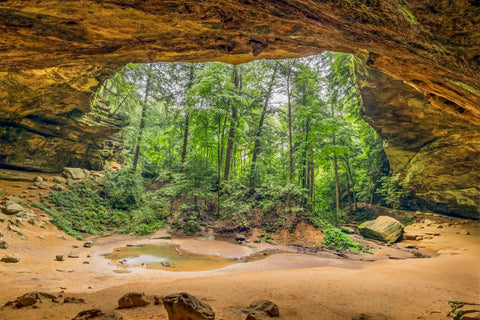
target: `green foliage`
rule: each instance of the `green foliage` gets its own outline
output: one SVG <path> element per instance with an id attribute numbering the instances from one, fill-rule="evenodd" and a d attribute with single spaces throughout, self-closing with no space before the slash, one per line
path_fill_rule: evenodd
<path id="1" fill-rule="evenodd" d="M 400 209 L 402 200 L 407 194 L 395 181 L 394 177 L 389 176 L 385 176 L 380 179 L 380 187 L 376 192 L 383 197 L 383 199 L 388 206 L 395 210 Z"/>
<path id="2" fill-rule="evenodd" d="M 358 253 L 358 252 L 363 250 L 363 244 L 359 243 L 356 243 L 339 229 L 330 225 L 328 225 L 321 230 L 324 232 L 324 239 L 322 242 L 322 247 L 333 250 L 339 250 L 346 251 L 354 253 Z"/>
<path id="3" fill-rule="evenodd" d="M 191 236 L 198 232 L 199 231 L 199 227 L 197 223 L 198 222 L 192 221 L 194 220 L 189 220 L 184 224 L 183 229 L 186 235 Z"/>
<path id="4" fill-rule="evenodd" d="M 416 222 L 415 217 L 414 215 L 405 215 L 401 218 L 400 222 L 405 226 L 411 225 L 412 224 Z"/>

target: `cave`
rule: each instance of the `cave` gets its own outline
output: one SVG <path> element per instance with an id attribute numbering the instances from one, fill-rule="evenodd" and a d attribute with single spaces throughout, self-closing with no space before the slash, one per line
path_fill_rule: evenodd
<path id="1" fill-rule="evenodd" d="M 5 1 L 0 4 L 0 22 L 2 33 L 0 57 L 0 166 L 58 173 L 66 165 L 93 168 L 101 166 L 98 155 L 106 139 L 118 129 L 119 119 L 111 119 L 100 111 L 90 113 L 90 100 L 93 93 L 103 81 L 129 62 L 181 61 L 188 62 L 220 61 L 237 64 L 253 60 L 298 57 L 321 53 L 327 50 L 352 53 L 365 63 L 357 78 L 365 110 L 363 115 L 385 141 L 385 150 L 391 167 L 403 186 L 434 211 L 479 219 L 480 120 L 480 8 L 476 1 L 462 1 L 454 5 L 448 2 L 420 0 L 412 1 L 226 1 L 221 5 L 206 1 L 108 1 L 44 1 L 34 4 L 16 1 Z"/>

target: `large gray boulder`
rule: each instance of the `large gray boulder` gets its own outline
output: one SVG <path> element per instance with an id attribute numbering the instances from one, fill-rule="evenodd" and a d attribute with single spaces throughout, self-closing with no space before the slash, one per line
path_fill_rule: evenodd
<path id="1" fill-rule="evenodd" d="M 200 301 L 196 298 L 188 293 L 182 292 L 183 293 L 172 294 L 163 298 L 164 306 L 168 314 L 168 320 L 183 320 L 187 319 L 192 320 L 215 320 L 215 314 L 211 307 L 205 303 Z"/>
<path id="2" fill-rule="evenodd" d="M 358 228 L 360 234 L 366 238 L 376 239 L 382 241 L 389 243 L 393 243 L 402 235 L 404 227 L 402 223 L 395 219 L 391 217 L 387 216 L 380 216 L 374 220 L 367 221 L 361 224 Z"/>

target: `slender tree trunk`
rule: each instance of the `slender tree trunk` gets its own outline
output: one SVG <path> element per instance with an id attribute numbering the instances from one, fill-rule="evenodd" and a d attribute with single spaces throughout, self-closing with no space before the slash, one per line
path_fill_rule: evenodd
<path id="1" fill-rule="evenodd" d="M 268 87 L 267 91 L 265 95 L 265 98 L 259 122 L 257 129 L 255 133 L 255 141 L 253 150 L 252 155 L 252 161 L 250 173 L 250 187 L 255 189 L 257 177 L 256 170 L 257 158 L 261 150 L 261 137 L 266 114 L 268 109 L 269 102 L 270 100 L 277 71 L 278 66 L 279 65 L 275 64 L 274 68 Z"/>
<path id="2" fill-rule="evenodd" d="M 224 180 L 228 182 L 230 172 L 232 152 L 233 151 L 235 134 L 237 118 L 237 111 L 236 107 L 234 103 L 232 103 L 231 110 L 231 117 L 229 133 L 227 144 L 227 147 L 225 159 Z M 238 66 L 234 65 L 233 68 L 233 72 L 234 84 L 236 89 L 241 89 L 241 74 Z"/>
<path id="3" fill-rule="evenodd" d="M 150 66 L 147 75 L 147 79 L 144 97 L 143 102 L 141 119 L 137 139 L 137 141 L 133 163 L 133 171 L 136 172 L 139 158 L 140 149 L 142 141 L 143 131 L 145 126 L 146 114 L 148 106 L 147 105 L 149 93 L 151 77 L 151 68 Z"/>
<path id="4" fill-rule="evenodd" d="M 290 185 L 293 179 L 293 148 L 292 125 L 292 115 L 291 94 L 291 90 L 290 86 L 291 86 L 290 80 L 291 74 L 291 70 L 288 70 L 287 79 L 286 77 L 287 93 L 288 118 L 288 130 L 289 152 L 289 157 L 288 180 Z M 291 194 L 292 193 L 288 192 L 287 203 L 287 208 L 290 208 L 291 202 Z"/>
<path id="5" fill-rule="evenodd" d="M 181 168 L 180 172 L 183 173 L 184 173 L 184 167 L 186 159 L 187 153 L 188 142 L 189 136 L 189 126 L 190 116 L 190 112 L 188 111 L 185 116 L 184 131 L 184 135 L 182 151 L 181 162 Z"/>
<path id="6" fill-rule="evenodd" d="M 190 114 L 190 110 L 187 110 L 185 116 L 185 122 L 183 146 L 182 151 L 181 164 L 181 168 L 180 172 L 184 174 L 184 167 L 186 159 L 189 136 L 189 130 Z M 189 76 L 189 81 L 187 85 L 186 89 L 187 93 L 191 88 L 193 85 L 195 77 L 195 68 L 193 64 L 190 65 Z"/>
<path id="7" fill-rule="evenodd" d="M 356 194 L 355 187 L 355 183 L 353 177 L 352 171 L 350 165 L 348 155 L 346 156 L 347 174 L 347 178 L 349 178 L 351 183 L 352 191 L 352 195 L 354 207 L 355 210 L 357 210 Z"/>
<path id="8" fill-rule="evenodd" d="M 338 163 L 336 154 L 334 152 L 333 159 L 334 169 L 335 181 L 336 201 L 336 225 L 338 225 L 338 218 L 340 210 L 340 190 L 339 186 L 338 167 Z M 333 135 L 333 145 L 335 148 L 336 144 L 336 138 L 334 133 Z"/>

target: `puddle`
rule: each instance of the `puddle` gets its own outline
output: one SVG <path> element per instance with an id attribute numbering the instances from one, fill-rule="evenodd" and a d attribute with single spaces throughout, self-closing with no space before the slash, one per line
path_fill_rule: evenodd
<path id="1" fill-rule="evenodd" d="M 274 253 L 280 252 L 276 250 L 267 250 L 244 257 L 240 258 L 226 258 L 215 255 L 210 255 L 196 254 L 183 250 L 177 245 L 137 245 L 135 246 L 128 246 L 114 249 L 114 252 L 105 255 L 106 258 L 111 260 L 123 269 L 114 270 L 118 273 L 128 272 L 126 269 L 130 267 L 143 267 L 149 269 L 158 269 L 166 271 L 179 272 L 204 271 L 224 268 L 232 264 L 252 262 L 263 259 Z"/>

